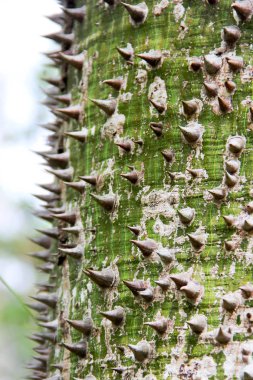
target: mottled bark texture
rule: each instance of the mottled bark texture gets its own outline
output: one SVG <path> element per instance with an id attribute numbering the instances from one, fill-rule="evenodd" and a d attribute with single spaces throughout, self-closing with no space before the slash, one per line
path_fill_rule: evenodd
<path id="1" fill-rule="evenodd" d="M 37 242 L 46 250 L 38 255 L 47 262 L 39 268 L 47 274 L 49 284 L 40 284 L 37 307 L 44 331 L 36 336 L 41 354 L 45 356 L 32 378 L 75 379 L 253 379 L 252 349 L 253 293 L 252 277 L 253 247 L 252 131 L 253 123 L 252 76 L 252 0 L 232 1 L 147 0 L 140 3 L 131 0 L 129 4 L 114 0 L 87 0 L 85 5 L 80 1 L 66 3 L 63 13 L 50 17 L 61 25 L 62 31 L 48 37 L 59 42 L 59 51 L 47 54 L 59 69 L 59 76 L 47 79 L 53 86 L 48 89 L 48 102 L 56 120 L 46 127 L 54 132 L 48 138 L 50 151 L 41 153 L 55 177 L 55 183 L 47 186 L 46 210 L 36 212 L 39 216 L 53 222 L 53 229 L 45 230 Z"/>

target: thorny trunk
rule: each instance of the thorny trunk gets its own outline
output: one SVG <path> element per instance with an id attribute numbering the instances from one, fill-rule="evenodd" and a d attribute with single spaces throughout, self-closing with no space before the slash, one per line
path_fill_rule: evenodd
<path id="1" fill-rule="evenodd" d="M 56 177 L 57 188 L 49 188 L 48 209 L 41 217 L 52 219 L 58 230 L 43 231 L 59 239 L 49 247 L 51 252 L 57 252 L 57 266 L 46 262 L 50 283 L 57 283 L 58 300 L 54 310 L 49 312 L 50 320 L 57 319 L 58 323 L 56 343 L 45 343 L 49 337 L 42 335 L 40 345 L 48 366 L 40 365 L 40 371 L 53 379 L 208 379 L 253 379 L 252 349 L 253 293 L 252 276 L 253 246 L 252 150 L 253 103 L 250 97 L 252 92 L 252 0 L 232 1 L 147 0 L 142 3 L 121 4 L 115 0 L 99 1 L 87 0 L 86 7 L 74 11 L 69 8 L 84 6 L 81 1 L 67 3 L 68 10 L 51 18 L 62 25 L 64 34 L 49 36 L 60 43 L 63 54 L 57 52 L 48 56 L 60 67 L 60 81 L 48 81 L 56 85 L 49 90 L 49 104 L 56 116 L 51 128 L 54 132 L 49 139 L 52 151 L 44 157 Z M 53 98 L 58 86 L 57 94 L 69 93 L 72 97 Z M 43 302 L 55 307 L 49 292 Z M 47 250 L 49 244 L 39 241 Z M 62 195 L 55 201 L 55 193 Z"/>

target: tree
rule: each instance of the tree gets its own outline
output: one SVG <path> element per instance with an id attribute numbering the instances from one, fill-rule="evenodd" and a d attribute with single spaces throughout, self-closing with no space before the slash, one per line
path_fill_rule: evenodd
<path id="1" fill-rule="evenodd" d="M 252 124 L 253 120 L 251 48 L 253 4 L 251 0 L 221 1 L 170 2 L 166 0 L 124 3 L 115 0 L 99 1 L 87 0 L 86 4 L 68 1 L 62 13 L 50 18 L 62 26 L 62 32 L 47 36 L 60 44 L 59 51 L 47 54 L 59 69 L 59 76 L 46 79 L 52 86 L 47 90 L 49 106 L 56 120 L 45 127 L 54 132 L 47 138 L 50 151 L 41 153 L 56 179 L 53 184 L 41 186 L 50 192 L 39 197 L 46 202 L 45 210 L 36 211 L 38 216 L 53 223 L 53 228 L 43 230 L 36 242 L 46 250 L 33 255 L 46 261 L 39 269 L 49 274 L 47 283 L 40 285 L 34 308 L 38 309 L 38 318 L 44 330 L 35 334 L 40 356 L 36 365 L 34 378 L 41 379 L 47 376 L 53 379 L 221 379 L 253 379 L 252 350 L 252 233 L 253 229 L 252 172 Z"/>

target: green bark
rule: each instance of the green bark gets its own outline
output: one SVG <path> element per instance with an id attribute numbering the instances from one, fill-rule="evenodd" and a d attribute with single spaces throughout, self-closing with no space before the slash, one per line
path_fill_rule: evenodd
<path id="1" fill-rule="evenodd" d="M 70 151 L 70 164 L 74 169 L 73 181 L 78 181 L 80 176 L 95 174 L 102 177 L 101 183 L 96 187 L 87 184 L 84 196 L 64 184 L 62 200 L 68 210 L 75 210 L 83 230 L 78 237 L 68 234 L 67 243 L 82 244 L 85 253 L 80 261 L 67 256 L 56 270 L 60 297 L 56 313 L 60 323 L 56 345 L 51 357 L 51 363 L 63 363 L 63 379 L 83 378 L 91 373 L 98 379 L 206 379 L 239 379 L 252 353 L 242 356 L 242 349 L 252 345 L 251 321 L 245 314 L 252 312 L 252 298 L 246 299 L 240 287 L 252 281 L 252 231 L 245 231 L 244 220 L 252 221 L 249 213 L 244 209 L 251 200 L 252 172 L 252 120 L 250 114 L 252 87 L 252 22 L 240 22 L 241 37 L 235 45 L 226 45 L 221 37 L 222 28 L 236 24 L 229 0 L 224 0 L 215 5 L 199 1 L 170 2 L 159 16 L 152 14 L 157 1 L 146 0 L 149 12 L 145 22 L 136 28 L 130 23 L 128 11 L 120 4 L 110 8 L 100 1 L 87 0 L 85 21 L 74 25 L 76 52 L 87 51 L 82 73 L 67 65 L 67 89 L 72 95 L 72 104 L 81 104 L 83 114 L 78 121 L 71 119 L 65 122 L 61 130 L 70 132 L 88 128 L 87 142 L 83 144 L 71 138 L 64 138 L 64 147 Z M 59 346 L 60 342 L 79 342 L 83 335 L 67 325 L 63 318 L 81 320 L 88 315 L 93 319 L 94 329 L 88 341 L 87 359 L 82 359 Z M 146 258 L 130 239 L 140 240 L 153 239 L 159 247 L 176 248 L 175 259 L 166 266 L 155 251 Z M 205 292 L 196 299 L 190 301 L 168 276 L 192 270 L 192 279 L 198 282 L 197 291 Z M 109 266 L 118 273 L 115 287 L 105 290 L 95 284 L 82 272 L 87 268 L 101 270 Z M 122 280 L 144 280 L 153 288 L 154 298 L 152 302 L 146 302 L 127 288 Z M 150 104 L 150 85 L 155 82 L 166 87 L 162 92 L 167 109 L 161 114 Z M 203 57 L 221 46 L 220 55 L 223 63 L 216 75 L 207 75 Z M 228 187 L 225 183 L 224 161 L 230 158 L 241 162 L 234 187 Z M 217 84 L 221 98 L 231 101 L 228 111 L 223 113 L 216 97 L 208 97 L 203 86 L 204 80 Z M 99 313 L 117 307 L 124 307 L 126 317 L 122 326 L 115 327 Z M 148 359 L 141 363 L 135 360 L 127 345 L 147 341 L 151 349 Z M 118 99 L 117 111 L 109 118 L 89 99 L 107 99 L 111 96 Z M 158 67 L 152 68 L 135 55 L 153 50 L 161 50 L 163 61 Z M 114 194 L 118 200 L 113 212 L 105 211 L 89 194 L 99 195 Z M 192 126 L 198 123 L 203 134 L 196 144 L 189 144 L 184 138 L 180 127 Z M 198 314 L 207 317 L 207 329 L 200 335 L 193 333 L 186 322 Z M 246 148 L 238 154 L 229 152 L 228 139 L 237 135 L 246 139 Z M 162 318 L 168 319 L 168 327 L 164 335 L 160 335 L 144 323 Z M 234 311 L 226 311 L 222 305 L 222 298 L 232 291 L 239 302 Z M 198 98 L 198 111 L 191 116 L 185 116 L 181 102 Z M 177 211 L 188 207 L 195 210 L 194 220 L 188 225 L 181 222 Z M 226 60 L 229 55 L 243 57 L 244 67 L 237 71 L 232 71 Z M 220 326 L 233 332 L 228 344 L 218 343 L 215 337 Z M 135 54 L 130 65 L 118 52 L 116 47 L 124 48 L 131 43 Z M 126 85 L 119 92 L 101 82 L 122 76 Z M 135 186 L 119 174 L 130 172 L 129 165 L 138 171 L 139 179 Z M 225 187 L 228 196 L 217 202 L 208 190 Z M 157 137 L 149 126 L 150 122 L 163 122 L 162 136 Z M 201 235 L 200 249 L 195 250 L 187 235 L 197 233 Z M 170 148 L 175 154 L 172 163 L 167 163 L 160 152 Z M 195 72 L 189 67 L 193 57 L 202 59 L 202 68 Z M 155 282 L 163 277 L 169 280 L 169 289 L 164 293 Z M 115 144 L 121 141 L 131 141 L 131 152 L 124 152 Z M 222 217 L 231 214 L 236 218 L 235 225 L 229 228 Z M 237 86 L 233 93 L 227 91 L 224 84 L 230 78 Z M 141 234 L 136 238 L 126 226 L 141 226 Z M 200 169 L 200 177 L 194 178 L 186 169 Z M 112 370 L 116 367 L 129 367 L 121 375 Z M 235 243 L 231 251 L 224 247 L 226 240 Z M 75 6 L 83 5 L 78 1 Z"/>

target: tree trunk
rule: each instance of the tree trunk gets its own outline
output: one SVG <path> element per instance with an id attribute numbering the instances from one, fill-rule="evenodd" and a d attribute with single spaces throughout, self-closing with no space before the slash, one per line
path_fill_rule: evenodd
<path id="1" fill-rule="evenodd" d="M 99 1 L 87 0 L 83 19 L 82 1 L 69 1 L 64 14 L 52 17 L 63 26 L 63 34 L 48 36 L 59 42 L 62 53 L 49 54 L 60 70 L 60 78 L 50 90 L 49 104 L 56 116 L 49 139 L 50 153 L 43 155 L 56 179 L 57 188 L 49 188 L 48 210 L 41 217 L 53 218 L 53 225 L 60 230 L 43 231 L 59 240 L 49 248 L 51 252 L 57 252 L 57 264 L 46 264 L 50 283 L 57 283 L 58 303 L 50 293 L 42 300 L 54 308 L 40 314 L 47 321 L 56 318 L 58 322 L 56 344 L 49 343 L 43 334 L 40 346 L 51 348 L 46 374 L 54 379 L 225 379 L 253 379 L 252 350 L 253 290 L 252 279 L 253 211 L 252 190 L 252 132 L 253 120 L 251 48 L 253 1 L 187 1 L 147 0 L 141 3 L 121 4 L 116 0 Z M 72 95 L 62 98 L 56 96 L 67 93 Z"/>

